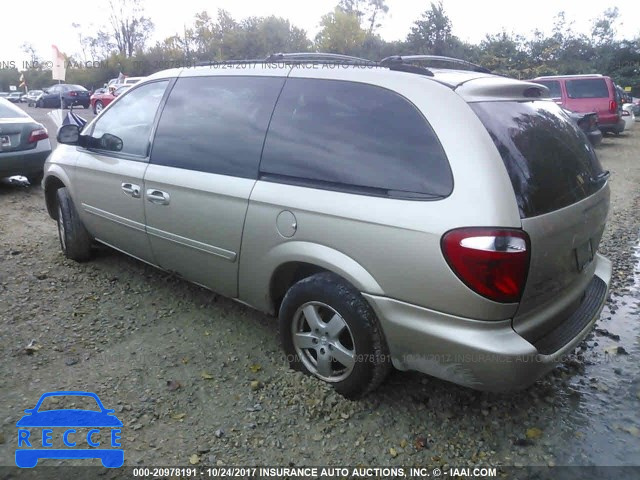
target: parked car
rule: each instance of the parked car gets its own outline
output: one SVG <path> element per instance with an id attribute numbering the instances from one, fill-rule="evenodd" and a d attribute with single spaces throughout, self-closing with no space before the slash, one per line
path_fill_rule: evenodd
<path id="1" fill-rule="evenodd" d="M 636 117 L 636 120 L 640 120 L 640 98 L 637 98 L 633 97 L 632 100 L 633 108 L 633 112 Z"/>
<path id="2" fill-rule="evenodd" d="M 89 261 L 94 241 L 102 243 L 279 318 L 281 339 L 291 366 L 329 383 L 341 394 L 354 399 L 379 385 L 392 365 L 401 370 L 415 370 L 480 390 L 502 391 L 528 386 L 574 349 L 592 329 L 607 298 L 612 263 L 597 253 L 609 208 L 608 177 L 586 137 L 539 85 L 481 72 L 426 68 L 415 64 L 416 58 L 393 57 L 364 69 L 348 56 L 310 54 L 281 56 L 306 67 L 326 63 L 345 67 L 328 69 L 294 68 L 282 61 L 268 69 L 247 62 L 242 70 L 187 68 L 156 73 L 130 88 L 80 131 L 74 124 L 60 127 L 59 145 L 46 164 L 45 196 L 48 213 L 57 222 L 62 252 L 69 259 Z"/>
<path id="3" fill-rule="evenodd" d="M 4 98 L 7 100 L 13 103 L 20 103 L 22 94 L 21 92 L 12 92 Z"/>
<path id="4" fill-rule="evenodd" d="M 598 117 L 595 112 L 589 113 L 583 113 L 573 112 L 567 109 L 563 109 L 566 114 L 581 128 L 586 135 L 592 145 L 596 146 L 601 143 L 603 136 L 602 132 L 598 129 Z"/>
<path id="5" fill-rule="evenodd" d="M 622 105 L 618 98 L 615 85 L 609 76 L 595 75 L 574 75 L 537 77 L 531 81 L 549 87 L 551 97 L 566 109 L 580 113 L 596 112 L 598 116 L 599 127 L 602 132 L 618 134 L 624 130 L 625 123 L 622 117 Z"/>
<path id="6" fill-rule="evenodd" d="M 35 106 L 35 104 L 37 100 L 44 92 L 41 90 L 29 90 L 26 95 L 25 98 L 26 101 L 29 106 Z"/>
<path id="7" fill-rule="evenodd" d="M 42 91 L 44 92 L 36 101 L 35 106 L 38 108 L 61 108 L 65 109 L 71 106 L 82 105 L 85 109 L 90 107 L 90 96 L 88 90 L 82 86 L 69 84 L 56 84 L 51 87 Z"/>
<path id="8" fill-rule="evenodd" d="M 90 104 L 95 114 L 98 114 L 107 106 L 118 96 L 125 91 L 131 86 L 127 85 L 121 85 L 113 91 L 113 94 L 106 89 L 101 89 L 100 88 L 101 92 L 97 92 L 93 94 L 90 98 Z"/>
<path id="9" fill-rule="evenodd" d="M 623 110 L 622 117 L 625 122 L 625 130 L 631 130 L 635 125 L 636 117 L 634 113 L 634 106 L 631 102 L 623 105 Z"/>
<path id="10" fill-rule="evenodd" d="M 0 177 L 19 175 L 26 176 L 32 185 L 39 184 L 42 178 L 44 162 L 51 151 L 51 145 L 46 128 L 34 120 L 20 108 L 14 105 L 5 99 L 0 98 Z"/>

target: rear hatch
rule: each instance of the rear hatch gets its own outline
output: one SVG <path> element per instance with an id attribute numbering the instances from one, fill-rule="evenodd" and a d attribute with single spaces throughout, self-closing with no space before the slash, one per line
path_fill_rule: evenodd
<path id="1" fill-rule="evenodd" d="M 522 228 L 530 237 L 530 266 L 525 288 L 513 323 L 514 329 L 527 338 L 537 336 L 550 328 L 549 322 L 561 322 L 569 308 L 577 308 L 583 293 L 593 278 L 595 267 L 594 257 L 602 236 L 609 207 L 609 193 L 607 178 L 587 137 L 553 101 L 540 99 L 514 101 L 512 97 L 504 101 L 473 101 L 470 105 L 485 126 L 496 146 L 510 177 L 522 220 Z M 544 317 L 545 325 L 532 325 L 531 317 Z M 556 315 L 535 315 L 546 309 Z"/>

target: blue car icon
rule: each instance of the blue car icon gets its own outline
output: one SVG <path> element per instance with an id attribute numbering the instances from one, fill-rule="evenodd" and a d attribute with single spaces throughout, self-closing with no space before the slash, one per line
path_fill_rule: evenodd
<path id="1" fill-rule="evenodd" d="M 15 452 L 15 461 L 17 466 L 23 468 L 31 468 L 36 466 L 39 459 L 43 458 L 62 459 L 82 459 L 99 458 L 105 468 L 117 468 L 122 466 L 124 462 L 124 450 L 120 446 L 120 428 L 124 424 L 113 414 L 114 410 L 105 408 L 96 393 L 77 391 L 57 391 L 43 394 L 34 408 L 25 410 L 26 415 L 21 418 L 16 424 L 18 428 L 18 447 Z M 55 396 L 80 396 L 93 398 L 101 411 L 75 409 L 65 409 L 38 411 L 46 398 Z M 53 449 L 50 442 L 53 432 L 50 428 L 62 427 L 66 428 L 63 435 L 64 445 L 69 448 L 59 449 Z M 100 433 L 102 429 L 110 429 L 110 448 L 98 448 L 101 444 L 93 438 Z M 82 439 L 74 428 L 91 428 L 86 435 L 87 446 L 92 448 L 74 448 Z M 29 428 L 43 428 L 41 442 L 39 437 L 31 438 L 31 432 Z"/>

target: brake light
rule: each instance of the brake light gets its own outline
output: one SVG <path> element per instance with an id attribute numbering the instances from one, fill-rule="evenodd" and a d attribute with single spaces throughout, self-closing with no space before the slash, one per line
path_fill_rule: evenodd
<path id="1" fill-rule="evenodd" d="M 68 92 L 71 94 L 69 95 L 74 97 L 78 95 L 78 93 L 74 91 Z"/>
<path id="2" fill-rule="evenodd" d="M 48 138 L 48 133 L 46 129 L 42 128 L 41 129 L 33 130 L 30 134 L 28 138 L 28 143 L 34 143 L 38 141 L 43 140 Z"/>
<path id="3" fill-rule="evenodd" d="M 494 301 L 504 303 L 514 303 L 519 301 L 523 292 L 529 267 L 530 249 L 529 235 L 520 230 L 495 229 L 491 228 L 463 228 L 450 231 L 443 236 L 441 246 L 445 258 L 451 268 L 461 281 L 475 292 Z"/>
<path id="4" fill-rule="evenodd" d="M 609 107 L 610 113 L 616 113 L 618 109 L 618 106 L 616 101 L 612 100 L 611 99 Z"/>

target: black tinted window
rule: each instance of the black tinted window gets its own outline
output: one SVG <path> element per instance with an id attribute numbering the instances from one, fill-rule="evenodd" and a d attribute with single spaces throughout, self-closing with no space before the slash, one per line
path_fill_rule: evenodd
<path id="1" fill-rule="evenodd" d="M 567 80 L 566 83 L 567 95 L 571 98 L 609 98 L 609 93 L 607 85 L 603 78 L 597 78 L 595 79 L 583 79 Z"/>
<path id="2" fill-rule="evenodd" d="M 269 130 L 261 164 L 261 172 L 317 182 L 318 186 L 328 188 L 357 187 L 372 189 L 370 193 L 385 195 L 419 194 L 433 196 L 445 196 L 450 194 L 453 185 L 451 171 L 443 150 L 432 129 L 418 110 L 403 97 L 386 89 L 370 85 L 342 81 L 307 79 L 288 79 L 278 102 Z"/>
<path id="3" fill-rule="evenodd" d="M 602 172 L 602 168 L 590 143 L 584 134 L 553 101 L 536 101 L 532 102 L 486 102 L 470 104 L 489 132 L 503 160 L 510 177 L 523 219 L 556 210 L 586 198 L 602 187 L 602 182 L 594 181 Z"/>
<path id="4" fill-rule="evenodd" d="M 266 77 L 246 77 L 218 76 L 183 78 L 179 79 L 170 94 L 163 111 L 155 137 L 151 158 L 151 163 L 205 172 L 249 178 L 257 178 L 258 164 L 268 125 L 278 95 L 284 82 L 284 78 Z"/>
<path id="5" fill-rule="evenodd" d="M 560 82 L 558 81 L 534 81 L 537 83 L 546 86 L 550 91 L 550 97 L 553 98 L 561 98 L 562 96 Z"/>
<path id="6" fill-rule="evenodd" d="M 95 149 L 106 150 L 143 157 L 147 155 L 151 131 L 157 110 L 169 82 L 165 80 L 146 84 L 118 98 L 118 101 L 98 116 L 88 141 L 88 146 Z"/>

